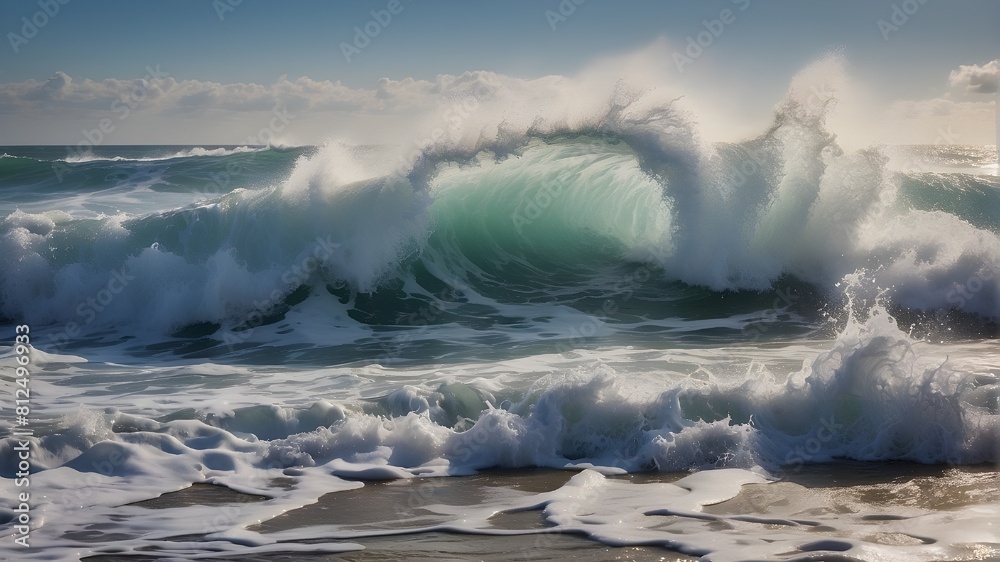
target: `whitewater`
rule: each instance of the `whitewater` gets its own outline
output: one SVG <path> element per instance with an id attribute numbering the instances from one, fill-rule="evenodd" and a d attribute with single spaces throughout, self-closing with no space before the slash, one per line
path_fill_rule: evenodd
<path id="1" fill-rule="evenodd" d="M 592 100 L 571 103 L 550 93 L 579 87 L 547 82 L 527 92 L 472 74 L 464 113 L 396 145 L 360 145 L 334 140 L 320 146 L 97 147 L 69 157 L 65 147 L 0 147 L 0 322 L 10 341 L 0 357 L 4 393 L 13 396 L 20 375 L 14 330 L 30 326 L 32 549 L 15 552 L 18 560 L 243 558 L 350 552 L 392 553 L 393 540 L 460 536 L 503 544 L 496 559 L 531 558 L 536 547 L 581 548 L 574 556 L 600 560 L 592 545 L 714 560 L 781 559 L 904 560 L 987 559 L 1000 555 L 997 465 L 1000 460 L 1000 190 L 996 146 L 878 146 L 845 150 L 829 124 L 837 93 L 815 79 L 840 72 L 837 60 L 822 60 L 795 77 L 766 130 L 741 143 L 705 143 L 683 97 L 617 86 Z M 11 535 L 18 523 L 18 428 L 6 408 L 0 426 L 0 525 Z M 500 96 L 551 99 L 538 113 L 522 114 L 495 100 Z"/>

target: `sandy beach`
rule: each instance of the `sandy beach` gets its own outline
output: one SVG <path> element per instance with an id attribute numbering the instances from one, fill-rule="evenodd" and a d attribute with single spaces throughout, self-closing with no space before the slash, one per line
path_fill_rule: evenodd
<path id="1" fill-rule="evenodd" d="M 366 483 L 363 488 L 324 495 L 319 501 L 249 528 L 263 534 L 321 525 L 356 534 L 350 541 L 363 545 L 365 550 L 333 554 L 279 553 L 223 560 L 263 561 L 268 560 L 362 561 L 369 560 L 544 560 L 567 559 L 586 561 L 616 560 L 663 561 L 698 559 L 660 546 L 610 547 L 585 537 L 555 532 L 504 536 L 449 532 L 426 532 L 407 534 L 405 530 L 455 522 L 427 508 L 434 505 L 471 506 L 504 495 L 529 495 L 552 491 L 565 484 L 576 472 L 551 470 L 492 471 L 468 477 L 424 478 Z M 963 507 L 1000 502 L 1000 480 L 993 465 L 957 467 L 903 463 L 868 463 L 846 462 L 808 466 L 767 484 L 747 484 L 735 498 L 703 508 L 706 515 L 746 516 L 749 525 L 780 527 L 784 521 L 823 516 L 859 516 L 871 525 L 867 534 L 855 538 L 875 543 L 896 545 L 917 544 L 921 541 L 904 534 L 880 531 L 880 524 L 913 515 L 915 510 L 946 513 Z M 199 485 L 138 504 L 149 509 L 176 508 L 194 504 L 223 506 L 264 499 L 214 486 Z M 496 529 L 532 532 L 551 528 L 538 510 L 498 513 L 492 521 Z M 676 482 L 686 474 L 637 473 L 610 478 L 639 484 Z M 995 548 L 985 545 L 968 553 L 968 560 L 985 560 L 1000 554 Z M 844 536 L 835 528 L 818 526 L 810 532 L 818 539 Z M 102 562 L 137 559 L 130 557 L 98 556 L 87 560 Z M 174 540 L 199 540 L 195 537 L 178 537 Z M 97 533 L 93 540 L 108 540 Z M 377 536 L 386 532 L 401 533 L 388 536 Z"/>

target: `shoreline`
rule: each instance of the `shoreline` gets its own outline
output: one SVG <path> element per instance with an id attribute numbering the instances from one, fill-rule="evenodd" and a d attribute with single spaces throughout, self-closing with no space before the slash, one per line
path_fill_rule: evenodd
<path id="1" fill-rule="evenodd" d="M 293 552 L 218 558 L 246 562 L 270 560 L 349 561 L 384 560 L 527 560 L 572 559 L 584 562 L 603 560 L 691 560 L 698 559 L 660 546 L 609 546 L 588 537 L 560 532 L 537 532 L 550 527 L 538 509 L 500 513 L 489 519 L 495 529 L 521 531 L 534 534 L 496 535 L 460 532 L 409 532 L 405 529 L 447 524 L 450 518 L 430 508 L 437 506 L 472 506 L 505 495 L 528 496 L 558 489 L 578 472 L 549 469 L 525 469 L 517 470 L 491 470 L 468 476 L 421 478 L 368 482 L 361 488 L 324 494 L 318 501 L 247 528 L 264 535 L 326 524 L 356 536 L 343 541 L 364 545 L 364 550 L 326 554 Z M 989 464 L 966 466 L 930 465 L 902 462 L 873 463 L 846 461 L 806 466 L 771 483 L 744 485 L 736 497 L 702 508 L 706 517 L 761 519 L 799 516 L 826 512 L 860 516 L 875 525 L 904 516 L 878 515 L 884 512 L 948 511 L 1000 501 L 999 467 Z M 196 505 L 220 505 L 267 500 L 209 484 L 195 484 L 189 488 L 132 505 L 158 509 Z M 689 473 L 638 473 L 606 477 L 635 484 L 673 483 Z M 877 544 L 906 544 L 913 541 L 908 534 L 876 533 L 862 539 Z M 134 561 L 143 557 L 103 555 L 84 558 L 91 562 Z M 189 536 L 175 540 L 200 540 Z M 378 537 L 383 532 L 401 533 Z"/>

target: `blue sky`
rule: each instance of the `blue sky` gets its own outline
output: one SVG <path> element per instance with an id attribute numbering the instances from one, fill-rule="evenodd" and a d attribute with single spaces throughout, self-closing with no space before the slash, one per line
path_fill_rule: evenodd
<path id="1" fill-rule="evenodd" d="M 62 72 L 74 82 L 143 79 L 147 66 L 158 66 L 176 80 L 203 83 L 273 85 L 280 77 L 337 83 L 356 90 L 373 89 L 380 78 L 434 81 L 439 76 L 481 70 L 525 80 L 551 75 L 575 76 L 601 57 L 626 56 L 661 41 L 661 64 L 671 72 L 677 66 L 671 57 L 728 9 L 733 18 L 693 62 L 670 80 L 686 95 L 732 93 L 725 112 L 754 114 L 746 121 L 758 124 L 781 97 L 795 73 L 831 49 L 842 52 L 850 79 L 864 85 L 868 105 L 892 106 L 893 102 L 945 99 L 953 103 L 990 103 L 996 96 L 964 94 L 961 79 L 948 81 L 963 65 L 992 71 L 991 61 L 1000 58 L 1000 2 L 984 0 L 868 0 L 824 1 L 762 0 L 646 1 L 626 2 L 565 0 L 478 2 L 399 0 L 398 13 L 348 63 L 341 44 L 354 42 L 355 27 L 365 27 L 390 1 L 350 2 L 234 0 L 175 1 L 73 0 L 62 6 L 57 0 L 11 0 L 0 3 L 0 28 L 6 39 L 0 46 L 0 84 L 43 82 Z M 44 115 L 61 110 L 59 99 L 50 98 L 51 108 L 9 101 L 31 97 L 23 87 L 0 99 L 0 119 L 9 120 L 0 142 L 69 142 L 94 115 L 63 114 L 64 132 Z M 162 135 L 130 133 L 121 140 L 136 142 L 200 141 L 160 127 Z M 45 21 L 34 36 L 22 42 L 10 34 L 23 36 L 23 18 Z M 217 131 L 240 120 L 238 112 L 222 117 L 207 141 L 226 141 Z M 33 132 L 12 133 L 12 124 L 22 128 L 30 111 Z M 55 16 L 38 16 L 46 4 Z"/>

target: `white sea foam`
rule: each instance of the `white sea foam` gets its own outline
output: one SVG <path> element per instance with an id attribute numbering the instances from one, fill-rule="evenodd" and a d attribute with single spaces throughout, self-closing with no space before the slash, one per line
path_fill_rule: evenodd
<path id="1" fill-rule="evenodd" d="M 866 543 L 864 518 L 833 519 L 823 514 L 768 516 L 760 522 L 783 519 L 784 531 L 762 532 L 753 513 L 738 517 L 704 516 L 700 507 L 736 496 L 742 485 L 810 463 L 841 459 L 968 463 L 1000 461 L 1000 415 L 996 408 L 999 365 L 982 355 L 979 361 L 945 359 L 950 348 L 915 342 L 899 330 L 883 310 L 876 308 L 866 321 L 851 320 L 837 339 L 810 348 L 771 349 L 774 365 L 755 347 L 759 367 L 746 369 L 742 350 L 677 349 L 654 357 L 648 351 L 610 350 L 575 359 L 551 355 L 485 366 L 482 374 L 465 364 L 436 377 L 424 372 L 386 371 L 378 380 L 366 380 L 355 367 L 332 368 L 318 373 L 282 370 L 271 373 L 209 365 L 164 367 L 147 373 L 148 389 L 135 394 L 135 406 L 123 407 L 117 387 L 137 384 L 127 367 L 116 377 L 107 367 L 53 354 L 36 356 L 34 390 L 41 396 L 59 396 L 46 411 L 67 415 L 32 443 L 33 487 L 46 493 L 33 507 L 39 525 L 34 559 L 57 559 L 70 551 L 102 552 L 62 534 L 113 515 L 130 517 L 119 530 L 128 536 L 113 547 L 124 551 L 152 547 L 174 556 L 208 547 L 161 540 L 176 535 L 208 532 L 213 545 L 228 553 L 296 550 L 317 539 L 324 549 L 347 548 L 370 533 L 321 526 L 265 535 L 245 531 L 247 525 L 312 502 L 322 494 L 361 485 L 340 479 L 377 479 L 465 474 L 490 467 L 588 468 L 554 493 L 509 498 L 475 508 L 427 507 L 452 522 L 437 527 L 485 534 L 497 532 L 488 520 L 498 510 L 538 509 L 559 531 L 577 532 L 612 545 L 657 544 L 723 561 L 772 556 L 790 549 L 843 551 L 866 560 L 882 556 L 939 559 L 990 537 L 988 506 L 948 514 L 907 511 L 905 524 L 886 517 L 879 531 L 937 538 L 921 547 Z M 220 508 L 194 507 L 152 511 L 121 505 L 184 487 L 193 482 L 212 482 L 275 499 L 257 504 L 239 504 L 216 525 L 204 521 L 220 516 Z M 682 471 L 716 467 L 673 484 L 633 484 L 608 480 L 600 475 L 642 470 Z M 198 376 L 243 390 L 226 404 L 219 395 L 192 398 L 190 382 L 178 386 L 176 380 Z M 288 394 L 294 405 L 279 405 L 276 386 L 291 379 L 308 390 Z M 336 403 L 315 399 L 332 385 L 354 399 Z M 675 518 L 669 538 L 649 526 L 665 514 Z M 373 401 L 371 393 L 393 379 L 405 382 Z M 289 489 L 267 484 L 276 476 L 297 482 Z M 537 380 L 524 369 L 525 360 L 548 375 Z M 713 536 L 713 521 L 731 525 L 723 537 Z M 780 368 L 796 355 L 802 358 L 798 372 Z M 112 394 L 94 393 L 95 373 Z M 700 366 L 702 376 L 688 377 L 686 363 Z M 829 535 L 804 530 L 818 525 L 836 529 Z M 9 453 L 17 442 L 6 438 L 0 446 Z M 5 474 L 14 455 L 4 453 Z M 3 514 L 17 507 L 5 499 Z"/>
<path id="2" fill-rule="evenodd" d="M 328 241 L 319 265 L 300 283 L 345 282 L 356 292 L 372 292 L 393 278 L 409 282 L 408 264 L 422 255 L 425 267 L 440 268 L 444 276 L 460 280 L 482 264 L 467 252 L 500 252 L 489 259 L 530 265 L 565 260 L 568 267 L 586 257 L 617 251 L 617 259 L 656 260 L 665 278 L 721 290 L 770 288 L 782 275 L 793 275 L 832 296 L 838 283 L 861 269 L 870 271 L 873 288 L 889 288 L 891 297 L 905 307 L 928 310 L 953 308 L 992 319 L 1000 318 L 1000 236 L 952 214 L 907 208 L 898 197 L 898 186 L 879 150 L 843 153 L 823 124 L 837 93 L 812 82 L 841 72 L 837 59 L 824 59 L 797 76 L 777 111 L 774 127 L 757 139 L 741 144 L 703 148 L 692 121 L 679 102 L 664 101 L 662 93 L 632 94 L 620 87 L 601 103 L 542 104 L 538 114 L 509 119 L 499 94 L 484 96 L 477 109 L 436 141 L 421 144 L 412 158 L 370 154 L 333 142 L 298 163 L 284 184 L 263 191 L 231 193 L 202 208 L 136 218 L 123 226 L 137 240 L 171 239 L 179 229 L 182 244 L 159 241 L 155 250 L 137 250 L 135 241 L 124 245 L 115 259 L 72 261 L 47 254 L 50 246 L 90 247 L 84 254 L 106 254 L 88 221 L 68 226 L 64 235 L 25 233 L 14 219 L 4 221 L 5 273 L 0 273 L 3 314 L 45 322 L 72 320 L 75 307 L 107 281 L 108 271 L 126 269 L 138 279 L 130 292 L 98 320 L 104 324 L 136 323 L 165 331 L 201 321 L 237 324 L 271 293 L 286 294 L 297 288 L 281 281 L 321 241 Z M 171 158 L 261 150 L 242 146 L 235 150 L 190 148 Z M 451 233 L 465 247 L 429 247 L 433 233 Z M 533 86 L 551 94 L 580 90 L 580 85 L 542 82 Z M 125 318 L 140 303 L 159 303 L 156 310 Z M 56 288 L 53 277 L 67 279 Z"/>
<path id="3" fill-rule="evenodd" d="M 266 151 L 268 147 L 246 146 L 240 146 L 229 149 L 220 147 L 211 149 L 200 147 L 189 148 L 170 154 L 162 156 L 133 157 L 117 156 L 100 156 L 93 154 L 84 154 L 66 157 L 63 162 L 76 164 L 101 161 L 114 162 L 152 162 L 195 157 L 215 157 L 254 152 Z"/>

